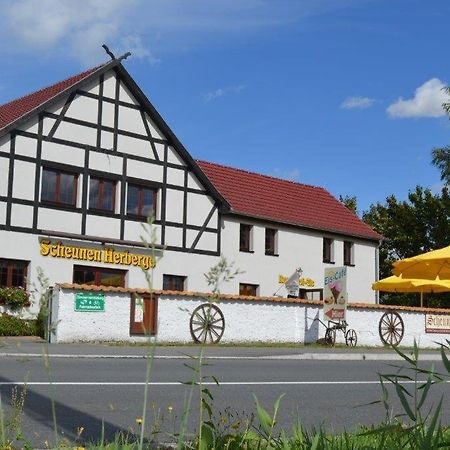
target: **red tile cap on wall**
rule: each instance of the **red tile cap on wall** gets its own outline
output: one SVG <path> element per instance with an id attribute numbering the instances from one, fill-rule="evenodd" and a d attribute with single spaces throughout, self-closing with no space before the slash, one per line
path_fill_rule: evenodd
<path id="1" fill-rule="evenodd" d="M 324 188 L 303 184 L 204 161 L 197 161 L 199 166 L 216 188 L 231 206 L 233 212 L 269 220 L 333 232 L 375 240 L 379 240 L 383 237 L 377 233 L 350 211 Z"/>
<path id="2" fill-rule="evenodd" d="M 151 290 L 144 288 L 127 288 L 108 286 L 99 286 L 83 284 L 64 283 L 60 283 L 56 285 L 63 290 L 78 290 L 100 292 L 119 293 L 145 295 L 153 295 L 159 297 L 169 297 L 169 302 L 178 298 L 186 298 L 203 299 L 206 301 L 221 301 L 219 300 L 230 301 L 268 302 L 270 303 L 291 304 L 306 305 L 322 307 L 324 301 L 310 300 L 297 298 L 275 297 L 247 296 L 227 294 L 219 294 L 185 291 Z M 392 310 L 396 311 L 416 313 L 421 313 L 450 314 L 450 309 L 438 308 L 429 308 L 378 304 L 359 302 L 351 302 L 347 304 L 349 309 L 364 309 L 386 311 Z"/>

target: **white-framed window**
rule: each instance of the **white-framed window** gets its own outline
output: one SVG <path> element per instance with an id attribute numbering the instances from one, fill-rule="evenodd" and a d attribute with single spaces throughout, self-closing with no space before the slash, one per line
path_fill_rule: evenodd
<path id="1" fill-rule="evenodd" d="M 278 230 L 270 228 L 266 228 L 265 231 L 265 254 L 268 255 L 274 256 L 278 256 Z"/>
<path id="2" fill-rule="evenodd" d="M 344 265 L 349 266 L 353 266 L 354 264 L 354 243 L 350 241 L 344 241 L 344 252 L 343 257 Z"/>
<path id="3" fill-rule="evenodd" d="M 326 263 L 334 263 L 334 240 L 330 238 L 324 236 L 323 241 L 323 262 Z"/>
<path id="4" fill-rule="evenodd" d="M 248 224 L 242 224 L 241 222 L 240 226 L 239 245 L 239 251 L 244 252 L 252 252 L 253 250 L 253 226 Z"/>

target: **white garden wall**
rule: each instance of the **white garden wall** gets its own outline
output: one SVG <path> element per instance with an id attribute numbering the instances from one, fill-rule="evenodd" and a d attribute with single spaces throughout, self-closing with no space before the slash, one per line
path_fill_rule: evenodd
<path id="1" fill-rule="evenodd" d="M 325 335 L 325 328 L 317 319 L 322 319 L 322 307 L 320 302 L 294 299 L 267 297 L 248 297 L 224 295 L 216 302 L 225 317 L 225 330 L 221 343 L 254 342 L 281 343 L 285 342 L 314 343 Z M 136 290 L 119 288 L 105 288 L 90 286 L 82 287 L 86 291 L 100 292 L 104 294 L 105 308 L 103 312 L 76 312 L 74 307 L 76 294 L 83 291 L 71 285 L 55 286 L 52 302 L 52 322 L 56 331 L 52 337 L 52 342 L 107 341 L 120 341 L 139 342 L 146 337 L 130 335 L 130 296 Z M 449 334 L 426 334 L 425 329 L 425 314 L 445 314 L 445 310 L 388 306 L 365 304 L 355 304 L 347 310 L 347 320 L 349 327 L 356 330 L 358 337 L 358 346 L 383 346 L 378 330 L 379 321 L 385 311 L 393 310 L 398 312 L 403 319 L 405 331 L 401 346 L 412 346 L 415 339 L 421 347 L 437 347 L 448 338 Z M 166 291 L 155 291 L 154 295 L 158 296 L 158 325 L 157 342 L 192 343 L 189 327 L 189 319 L 194 309 L 206 301 L 204 295 L 186 292 L 178 293 Z M 342 332 L 337 331 L 337 343 L 345 342 Z"/>

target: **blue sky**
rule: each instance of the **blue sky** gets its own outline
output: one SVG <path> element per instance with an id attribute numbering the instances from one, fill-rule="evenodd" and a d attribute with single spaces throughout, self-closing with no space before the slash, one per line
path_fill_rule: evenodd
<path id="1" fill-rule="evenodd" d="M 443 0 L 194 0 L 87 0 L 80 2 L 68 0 L 3 0 L 0 4 L 0 103 L 36 90 L 106 60 L 101 44 L 105 42 L 118 54 L 130 49 L 133 54 L 124 65 L 194 157 L 327 188 L 334 195 L 357 195 L 360 213 L 392 193 L 402 200 L 417 184 L 440 191 L 439 171 L 430 164 L 432 148 L 450 144 L 450 123 L 440 106 L 446 98 L 441 86 L 449 84 L 448 29 L 450 2 Z"/>

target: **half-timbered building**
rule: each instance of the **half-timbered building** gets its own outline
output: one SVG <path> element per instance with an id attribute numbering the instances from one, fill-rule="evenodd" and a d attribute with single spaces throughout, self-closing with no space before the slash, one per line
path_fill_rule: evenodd
<path id="1" fill-rule="evenodd" d="M 376 301 L 369 285 L 377 278 L 378 244 L 381 237 L 351 213 L 324 189 L 304 185 L 205 162 L 194 160 L 126 70 L 118 58 L 41 90 L 0 106 L 0 286 L 30 286 L 36 282 L 39 266 L 52 283 L 98 284 L 131 287 L 146 286 L 143 270 L 154 266 L 154 287 L 159 289 L 201 291 L 209 290 L 203 275 L 224 255 L 244 272 L 222 287 L 223 293 L 242 293 L 254 295 L 271 295 L 277 290 L 279 274 L 289 275 L 297 267 L 302 267 L 304 275 L 315 282 L 315 288 L 321 289 L 324 267 L 331 264 L 349 266 L 349 299 Z M 150 216 L 154 217 L 153 236 L 146 236 L 142 224 Z M 154 246 L 147 248 L 142 242 L 142 235 Z"/>

